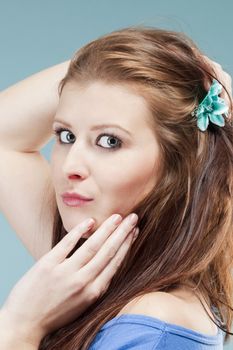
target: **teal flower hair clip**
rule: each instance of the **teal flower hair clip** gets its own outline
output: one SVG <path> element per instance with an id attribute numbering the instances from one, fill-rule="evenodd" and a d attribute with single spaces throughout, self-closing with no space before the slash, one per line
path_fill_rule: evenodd
<path id="1" fill-rule="evenodd" d="M 198 128 L 202 131 L 206 130 L 208 126 L 210 121 L 216 125 L 222 127 L 226 124 L 224 118 L 222 114 L 227 115 L 229 108 L 226 103 L 224 99 L 223 99 L 218 96 L 222 90 L 222 85 L 218 81 L 214 79 L 212 84 L 206 96 L 200 104 L 195 109 L 191 114 L 197 118 L 197 124 Z"/>

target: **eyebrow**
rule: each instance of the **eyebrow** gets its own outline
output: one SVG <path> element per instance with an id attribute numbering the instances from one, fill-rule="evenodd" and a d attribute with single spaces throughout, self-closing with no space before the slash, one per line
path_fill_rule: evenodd
<path id="1" fill-rule="evenodd" d="M 93 126 L 90 130 L 93 131 L 98 130 L 103 128 L 112 127 L 118 128 L 125 132 L 131 136 L 131 133 L 129 131 L 117 124 L 101 124 Z M 68 123 L 64 121 L 63 121 L 60 119 L 54 119 L 54 122 L 59 122 L 71 128 L 72 126 Z"/>

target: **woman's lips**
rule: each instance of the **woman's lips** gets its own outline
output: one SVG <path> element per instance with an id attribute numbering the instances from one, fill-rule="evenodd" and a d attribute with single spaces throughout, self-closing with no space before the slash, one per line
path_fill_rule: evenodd
<path id="1" fill-rule="evenodd" d="M 77 198 L 63 198 L 63 202 L 67 205 L 73 207 L 78 207 L 88 204 L 90 201 L 75 199 Z"/>
<path id="2" fill-rule="evenodd" d="M 69 197 L 65 197 L 63 198 L 62 198 L 64 203 L 69 206 L 74 207 L 79 207 L 87 204 L 91 202 L 90 200 L 85 200 Z"/>

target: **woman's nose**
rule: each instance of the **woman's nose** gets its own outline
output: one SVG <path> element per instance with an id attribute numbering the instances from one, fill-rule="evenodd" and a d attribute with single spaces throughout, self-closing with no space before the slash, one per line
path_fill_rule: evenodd
<path id="1" fill-rule="evenodd" d="M 63 166 L 63 171 L 65 175 L 69 178 L 74 178 L 72 179 L 81 178 L 85 178 L 89 176 L 89 171 L 86 158 L 84 149 L 79 148 L 79 149 L 73 146 L 70 150 L 65 159 Z"/>

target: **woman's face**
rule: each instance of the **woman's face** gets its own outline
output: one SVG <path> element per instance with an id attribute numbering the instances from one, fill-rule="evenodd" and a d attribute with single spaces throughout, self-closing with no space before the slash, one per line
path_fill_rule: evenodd
<path id="1" fill-rule="evenodd" d="M 64 227 L 67 232 L 87 218 L 92 217 L 97 221 L 88 236 L 112 214 L 119 213 L 124 217 L 130 213 L 132 208 L 154 187 L 160 165 L 158 161 L 159 157 L 159 149 L 157 140 L 150 126 L 150 113 L 143 98 L 139 95 L 121 85 L 110 85 L 97 81 L 91 83 L 83 88 L 75 82 L 69 82 L 64 87 L 54 119 L 53 129 L 60 127 L 67 129 L 59 134 L 52 150 L 51 161 L 52 176 L 58 207 Z M 71 207 L 64 203 L 61 196 L 65 192 L 74 192 L 94 200 L 77 207 Z"/>

